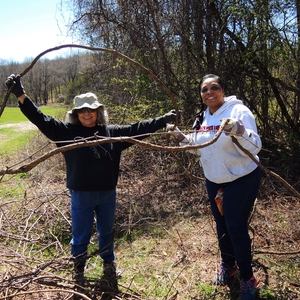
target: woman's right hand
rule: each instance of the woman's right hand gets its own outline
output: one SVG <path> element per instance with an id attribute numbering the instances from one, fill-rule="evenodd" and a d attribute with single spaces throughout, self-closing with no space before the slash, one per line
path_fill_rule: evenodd
<path id="1" fill-rule="evenodd" d="M 23 95 L 25 94 L 24 88 L 22 84 L 20 79 L 20 75 L 17 75 L 11 74 L 7 79 L 5 83 L 8 89 L 10 89 L 13 85 L 13 88 L 11 92 L 18 98 Z"/>

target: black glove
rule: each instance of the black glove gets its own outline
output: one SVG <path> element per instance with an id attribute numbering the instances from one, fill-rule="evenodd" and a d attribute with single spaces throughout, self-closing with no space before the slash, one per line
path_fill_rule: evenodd
<path id="1" fill-rule="evenodd" d="M 13 84 L 15 84 L 12 90 L 12 92 L 16 97 L 20 97 L 21 95 L 25 94 L 24 88 L 20 80 L 20 75 L 17 75 L 11 74 L 7 79 L 5 83 L 6 83 L 7 88 L 10 89 Z"/>
<path id="2" fill-rule="evenodd" d="M 174 109 L 172 110 L 171 111 L 167 113 L 163 116 L 166 124 L 169 123 L 174 123 L 172 122 L 176 121 L 177 115 L 179 119 L 180 115 L 180 112 L 177 113 L 175 109 Z"/>

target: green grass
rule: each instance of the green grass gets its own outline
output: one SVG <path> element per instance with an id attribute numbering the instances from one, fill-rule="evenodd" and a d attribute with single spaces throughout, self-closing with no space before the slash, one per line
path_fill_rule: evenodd
<path id="1" fill-rule="evenodd" d="M 28 121 L 28 120 L 23 114 L 18 107 L 6 107 L 3 113 L 0 118 L 0 125 L 11 123 L 17 123 L 21 122 Z M 59 118 L 63 116 L 67 109 L 62 107 L 50 107 L 46 106 L 48 107 L 40 107 L 41 111 L 46 114 Z"/>
<path id="2" fill-rule="evenodd" d="M 2 114 L 0 118 L 0 125 L 11 123 L 15 123 L 27 121 L 27 119 L 22 113 L 19 108 L 11 107 L 6 107 Z"/>
<path id="3" fill-rule="evenodd" d="M 0 196 L 0 200 L 3 199 L 17 199 L 22 198 L 23 194 L 24 196 L 25 187 L 22 178 L 24 177 L 24 173 L 22 173 L 15 176 L 14 177 L 14 181 L 16 184 L 11 186 L 10 181 L 7 185 L 5 182 L 7 178 L 4 175 L 3 179 L 4 183 L 3 182 L 1 183 Z"/>
<path id="4" fill-rule="evenodd" d="M 213 296 L 216 292 L 216 287 L 206 283 L 196 283 L 197 289 L 198 289 L 198 293 L 200 294 L 202 298 L 200 299 L 213 299 Z"/>
<path id="5" fill-rule="evenodd" d="M 22 127 L 7 127 L 1 128 L 1 125 L 10 124 L 14 124 L 22 122 L 29 122 L 27 118 L 23 115 L 19 108 L 15 107 L 6 107 L 0 119 L 0 157 L 14 153 L 22 148 L 32 140 L 38 131 L 34 129 L 27 130 L 23 130 Z M 62 120 L 67 108 L 60 107 L 41 107 L 40 109 L 46 114 L 48 114 Z"/>
<path id="6" fill-rule="evenodd" d="M 25 145 L 29 143 L 36 134 L 36 130 L 21 131 L 13 127 L 9 128 L 0 128 L 0 155 L 1 157 L 7 155 L 8 155 L 20 150 Z"/>

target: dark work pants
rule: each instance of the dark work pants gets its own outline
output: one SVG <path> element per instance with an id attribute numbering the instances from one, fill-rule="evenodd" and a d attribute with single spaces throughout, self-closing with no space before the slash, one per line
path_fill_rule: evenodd
<path id="1" fill-rule="evenodd" d="M 219 246 L 221 253 L 222 263 L 232 267 L 236 262 L 243 280 L 248 280 L 253 276 L 252 265 L 251 240 L 248 231 L 248 219 L 250 214 L 259 189 L 261 177 L 261 171 L 259 167 L 247 175 L 237 179 L 235 181 L 221 184 L 216 184 L 206 179 L 206 185 L 212 211 L 216 224 L 217 233 L 219 242 Z M 224 186 L 223 202 L 224 216 L 221 216 L 215 202 L 215 197 L 218 189 Z"/>

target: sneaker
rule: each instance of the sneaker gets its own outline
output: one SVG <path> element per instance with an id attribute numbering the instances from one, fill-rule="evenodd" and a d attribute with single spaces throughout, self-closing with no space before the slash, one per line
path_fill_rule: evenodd
<path id="1" fill-rule="evenodd" d="M 232 267 L 228 267 L 227 265 L 223 264 L 222 264 L 220 268 L 220 270 L 218 274 L 214 276 L 213 283 L 216 285 L 227 285 L 230 278 L 234 277 L 238 272 L 238 269 L 236 264 Z"/>
<path id="2" fill-rule="evenodd" d="M 243 300 L 252 300 L 256 299 L 257 287 L 259 283 L 260 282 L 256 280 L 254 276 L 253 276 L 247 281 L 241 281 L 240 286 L 240 299 Z"/>

